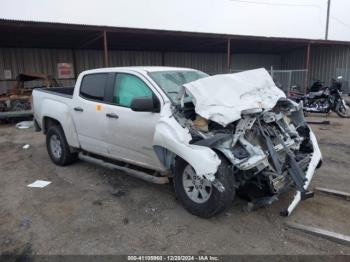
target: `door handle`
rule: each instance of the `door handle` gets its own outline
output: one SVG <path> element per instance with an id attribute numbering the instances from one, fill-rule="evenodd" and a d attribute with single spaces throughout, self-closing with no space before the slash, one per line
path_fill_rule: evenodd
<path id="1" fill-rule="evenodd" d="M 119 117 L 119 116 L 113 113 L 108 113 L 107 112 L 106 117 L 111 118 L 118 119 Z"/>
<path id="2" fill-rule="evenodd" d="M 83 108 L 79 107 L 74 107 L 74 110 L 79 112 L 83 112 L 84 111 Z"/>

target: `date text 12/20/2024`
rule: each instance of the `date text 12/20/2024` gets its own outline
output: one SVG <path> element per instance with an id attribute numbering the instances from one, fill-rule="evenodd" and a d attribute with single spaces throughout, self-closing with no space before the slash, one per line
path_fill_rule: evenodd
<path id="1" fill-rule="evenodd" d="M 166 256 L 158 255 L 151 256 L 128 256 L 127 259 L 129 261 L 218 261 L 220 260 L 218 256 L 203 255 L 193 256 L 182 256 L 170 255 Z"/>

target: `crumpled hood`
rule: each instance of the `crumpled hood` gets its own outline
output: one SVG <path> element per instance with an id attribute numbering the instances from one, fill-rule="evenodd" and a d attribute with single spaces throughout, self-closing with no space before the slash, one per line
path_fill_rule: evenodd
<path id="1" fill-rule="evenodd" d="M 264 68 L 251 70 L 233 74 L 227 74 L 217 75 L 200 79 L 186 84 L 184 86 L 186 93 L 190 95 L 195 106 L 196 113 L 205 118 L 216 122 L 224 126 L 241 118 L 241 112 L 245 110 L 258 108 L 267 109 L 272 109 L 280 98 L 286 98 L 285 94 L 275 84 L 268 72 Z"/>

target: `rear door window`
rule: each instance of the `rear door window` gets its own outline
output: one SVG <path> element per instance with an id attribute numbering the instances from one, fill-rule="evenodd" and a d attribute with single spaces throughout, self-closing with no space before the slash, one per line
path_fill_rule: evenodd
<path id="1" fill-rule="evenodd" d="M 95 74 L 91 74 L 87 75 L 84 76 L 81 84 L 80 93 L 81 96 L 87 99 L 97 101 L 104 101 L 105 87 L 106 89 L 108 74 L 106 73 L 99 73 Z"/>
<path id="2" fill-rule="evenodd" d="M 152 92 L 145 82 L 144 83 L 141 79 L 134 75 L 122 73 L 118 73 L 116 77 L 115 82 L 113 96 L 113 103 L 122 106 L 127 107 L 131 107 L 131 101 L 136 97 L 152 97 Z"/>

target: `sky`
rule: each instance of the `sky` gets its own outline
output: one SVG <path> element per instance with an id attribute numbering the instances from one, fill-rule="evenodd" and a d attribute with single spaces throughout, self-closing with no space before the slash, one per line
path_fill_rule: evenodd
<path id="1" fill-rule="evenodd" d="M 330 21 L 329 39 L 346 41 L 350 41 L 350 1 L 348 0 L 332 0 L 331 4 Z"/>
<path id="2" fill-rule="evenodd" d="M 98 0 L 0 0 L 0 18 L 18 20 L 68 23 L 94 25 L 122 27 L 210 33 L 259 36 L 316 39 L 325 39 L 327 0 Z M 329 40 L 350 41 L 350 0 L 331 0 L 331 11 L 329 33 Z"/>

